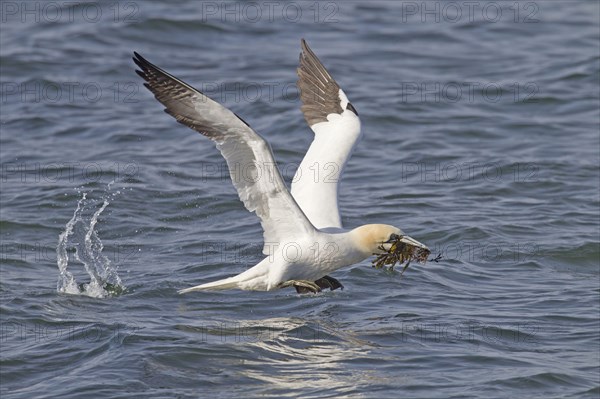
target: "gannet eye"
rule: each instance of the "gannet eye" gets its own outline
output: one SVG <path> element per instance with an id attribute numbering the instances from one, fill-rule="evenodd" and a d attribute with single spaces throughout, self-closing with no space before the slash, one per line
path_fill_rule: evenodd
<path id="1" fill-rule="evenodd" d="M 385 243 L 391 243 L 396 241 L 401 238 L 400 236 L 394 233 L 392 233 L 389 238 Z"/>

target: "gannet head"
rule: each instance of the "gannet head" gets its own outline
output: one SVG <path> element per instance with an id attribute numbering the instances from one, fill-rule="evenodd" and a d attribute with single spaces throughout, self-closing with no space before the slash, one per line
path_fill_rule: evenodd
<path id="1" fill-rule="evenodd" d="M 367 257 L 373 254 L 380 254 L 389 252 L 394 242 L 400 239 L 400 242 L 419 248 L 428 249 L 427 246 L 408 236 L 400 229 L 391 225 L 379 224 L 370 224 L 358 227 L 351 232 L 356 245 Z"/>

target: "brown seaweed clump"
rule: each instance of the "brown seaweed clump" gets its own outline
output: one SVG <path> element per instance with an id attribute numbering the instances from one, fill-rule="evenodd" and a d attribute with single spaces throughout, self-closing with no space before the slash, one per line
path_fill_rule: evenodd
<path id="1" fill-rule="evenodd" d="M 391 246 L 388 252 L 381 254 L 372 254 L 377 256 L 372 262 L 372 266 L 379 269 L 389 265 L 389 270 L 393 270 L 397 263 L 406 263 L 401 273 L 401 276 L 409 266 L 411 261 L 414 261 L 425 264 L 431 252 L 428 248 L 424 248 L 412 245 L 401 241 L 403 237 L 401 235 Z M 437 257 L 431 260 L 436 262 L 441 259 L 441 255 L 438 255 Z M 382 245 L 378 248 L 383 251 L 387 251 Z"/>

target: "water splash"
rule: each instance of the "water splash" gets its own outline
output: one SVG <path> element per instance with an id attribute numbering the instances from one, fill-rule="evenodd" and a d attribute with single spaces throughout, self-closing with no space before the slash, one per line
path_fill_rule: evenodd
<path id="1" fill-rule="evenodd" d="M 77 206 L 72 218 L 66 223 L 65 231 L 60 234 L 57 249 L 57 262 L 59 270 L 59 277 L 57 285 L 57 291 L 62 293 L 79 294 L 80 292 L 74 277 L 67 269 L 68 265 L 68 256 L 67 252 L 68 238 L 72 234 L 73 226 L 82 218 L 80 216 L 82 204 L 86 199 L 87 193 L 84 193 L 81 199 L 78 201 Z"/>
<path id="2" fill-rule="evenodd" d="M 101 298 L 122 293 L 125 289 L 117 272 L 117 267 L 112 264 L 109 258 L 102 253 L 104 246 L 95 229 L 99 217 L 109 204 L 108 199 L 104 198 L 100 208 L 95 211 L 89 220 L 83 215 L 88 204 L 87 193 L 84 192 L 71 219 L 67 223 L 64 230 L 59 236 L 57 251 L 57 262 L 59 270 L 59 277 L 57 285 L 57 292 L 80 295 L 81 294 L 93 297 Z M 83 264 L 91 282 L 78 284 L 73 274 L 67 270 L 69 261 L 68 248 L 75 248 L 74 259 Z M 95 206 L 97 201 L 92 201 Z"/>

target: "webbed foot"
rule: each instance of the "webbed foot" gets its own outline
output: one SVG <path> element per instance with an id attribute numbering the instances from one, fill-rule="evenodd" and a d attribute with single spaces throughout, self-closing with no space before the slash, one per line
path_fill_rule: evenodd
<path id="1" fill-rule="evenodd" d="M 305 280 L 290 280 L 281 284 L 281 288 L 292 286 L 296 289 L 297 293 L 317 293 L 321 291 L 321 287 L 314 282 L 309 281 Z"/>
<path id="2" fill-rule="evenodd" d="M 343 290 L 344 286 L 336 279 L 326 275 L 326 276 L 323 277 L 315 281 L 315 285 L 316 283 L 321 289 L 325 289 L 328 288 L 332 291 L 339 288 Z"/>

